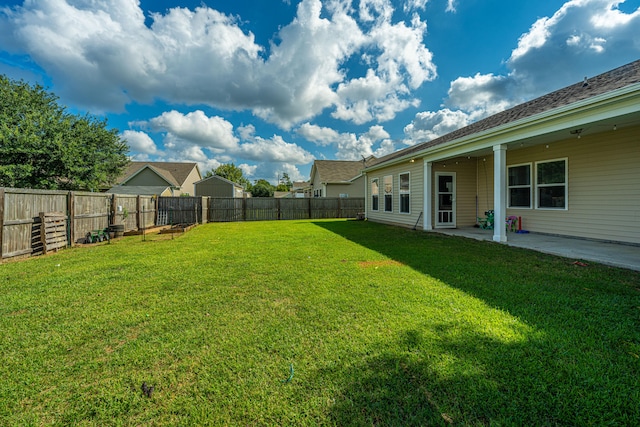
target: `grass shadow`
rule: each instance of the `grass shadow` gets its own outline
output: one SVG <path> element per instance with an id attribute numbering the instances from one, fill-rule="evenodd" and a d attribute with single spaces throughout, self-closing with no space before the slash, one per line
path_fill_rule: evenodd
<path id="1" fill-rule="evenodd" d="M 640 425 L 640 393 L 638 389 L 640 341 L 640 273 L 593 264 L 587 268 L 577 267 L 564 258 L 487 242 L 421 232 L 369 222 L 337 221 L 315 223 L 321 227 L 404 265 L 443 285 L 463 292 L 526 329 L 518 339 L 504 340 L 486 333 L 492 325 L 482 325 L 482 319 L 475 323 L 453 313 L 436 325 L 430 323 L 421 328 L 408 330 L 398 340 L 405 352 L 377 352 L 378 357 L 343 374 L 352 380 L 345 390 L 346 403 L 332 411 L 338 425 L 429 425 L 438 423 L 472 425 Z M 415 420 L 401 414 L 419 414 Z M 396 416 L 391 407 L 397 407 L 401 415 Z M 415 406 L 429 408 L 425 411 L 415 410 Z M 356 411 L 365 407 L 366 416 Z M 375 406 L 380 401 L 390 404 Z"/>

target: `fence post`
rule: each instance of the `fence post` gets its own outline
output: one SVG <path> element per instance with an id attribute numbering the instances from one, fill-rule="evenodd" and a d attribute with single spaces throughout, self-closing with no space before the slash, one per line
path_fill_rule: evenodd
<path id="1" fill-rule="evenodd" d="M 243 197 L 242 202 L 242 215 L 243 221 L 246 221 L 247 200 L 247 198 L 245 197 Z"/>
<path id="2" fill-rule="evenodd" d="M 341 206 L 342 206 L 341 202 L 341 198 L 340 197 L 337 199 L 338 209 L 338 218 L 343 218 L 342 214 L 342 210 Z"/>
<path id="3" fill-rule="evenodd" d="M 117 195 L 113 193 L 111 201 L 111 224 L 109 225 L 114 225 L 116 224 L 117 202 Z"/>
<path id="4" fill-rule="evenodd" d="M 141 196 L 137 194 L 136 201 L 136 229 L 140 231 L 142 223 L 141 218 Z"/>
<path id="5" fill-rule="evenodd" d="M 155 208 L 154 217 L 154 226 L 156 226 L 158 225 L 159 217 L 159 201 L 160 195 L 155 195 L 153 196 L 154 204 L 154 210 Z"/>
<path id="6" fill-rule="evenodd" d="M 3 240 L 4 232 L 3 234 L 4 228 L 4 209 L 5 191 L 4 187 L 0 189 L 0 261 L 3 257 Z"/>
<path id="7" fill-rule="evenodd" d="M 312 218 L 311 213 L 312 215 L 311 208 L 311 197 L 308 197 L 308 219 L 310 219 Z"/>
<path id="8" fill-rule="evenodd" d="M 75 228 L 75 212 L 74 193 L 73 191 L 69 191 L 67 199 L 67 210 L 68 232 L 68 243 L 69 247 L 72 247 L 74 243 Z"/>
<path id="9" fill-rule="evenodd" d="M 201 224 L 206 224 L 208 221 L 208 217 L 205 215 L 207 211 L 208 213 L 208 199 L 206 196 L 202 196 L 201 199 Z"/>
<path id="10" fill-rule="evenodd" d="M 277 219 L 277 220 L 281 220 L 281 206 L 280 199 L 278 198 L 275 199 L 276 203 Z"/>

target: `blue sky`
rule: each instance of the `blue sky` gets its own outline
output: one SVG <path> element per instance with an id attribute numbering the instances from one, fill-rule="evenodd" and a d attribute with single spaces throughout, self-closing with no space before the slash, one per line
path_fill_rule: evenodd
<path id="1" fill-rule="evenodd" d="M 294 181 L 307 179 L 314 159 L 358 160 L 363 156 L 380 156 L 441 135 L 522 102 L 640 58 L 640 0 L 515 1 L 511 0 L 217 0 L 6 0 L 0 4 L 0 74 L 40 84 L 55 92 L 71 112 L 102 116 L 127 139 L 134 160 L 197 161 L 203 173 L 229 161 L 241 167 L 248 178 L 274 180 L 285 171 Z"/>

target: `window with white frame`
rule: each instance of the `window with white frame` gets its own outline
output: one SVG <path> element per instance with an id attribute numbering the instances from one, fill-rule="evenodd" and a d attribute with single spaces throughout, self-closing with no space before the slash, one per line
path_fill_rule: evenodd
<path id="1" fill-rule="evenodd" d="M 400 210 L 401 213 L 410 213 L 410 174 L 407 172 L 399 175 L 399 188 Z"/>
<path id="2" fill-rule="evenodd" d="M 537 207 L 545 209 L 567 209 L 567 159 L 536 162 L 536 185 Z"/>
<path id="3" fill-rule="evenodd" d="M 378 178 L 374 178 L 371 182 L 372 208 L 371 206 L 372 211 L 378 211 L 379 209 L 379 182 Z"/>
<path id="4" fill-rule="evenodd" d="M 531 187 L 531 164 L 525 164 L 521 165 L 508 166 L 508 207 L 513 208 L 531 208 L 531 199 L 532 194 Z"/>
<path id="5" fill-rule="evenodd" d="M 393 194 L 393 178 L 391 174 L 387 176 L 383 177 L 384 204 L 384 212 L 392 212 L 393 210 L 392 198 Z"/>

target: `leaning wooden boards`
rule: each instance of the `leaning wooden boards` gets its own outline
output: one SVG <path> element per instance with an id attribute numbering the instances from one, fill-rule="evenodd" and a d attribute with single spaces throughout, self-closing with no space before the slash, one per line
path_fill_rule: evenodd
<path id="1" fill-rule="evenodd" d="M 40 212 L 41 228 L 41 239 L 43 247 L 43 253 L 46 254 L 47 252 L 66 247 L 67 243 L 66 222 L 66 214 L 59 212 Z"/>

